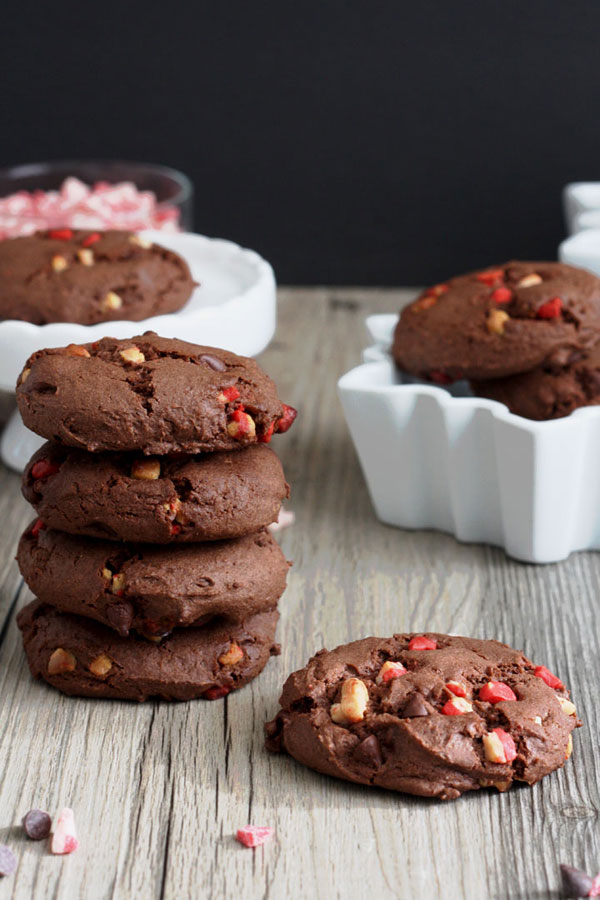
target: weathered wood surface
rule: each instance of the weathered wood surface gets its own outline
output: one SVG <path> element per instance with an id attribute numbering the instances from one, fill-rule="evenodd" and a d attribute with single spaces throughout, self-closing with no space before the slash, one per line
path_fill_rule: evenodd
<path id="1" fill-rule="evenodd" d="M 32 515 L 19 494 L 17 475 L 0 473 L 0 632 L 0 843 L 8 843 L 20 858 L 17 874 L 0 881 L 0 898 L 224 898 L 301 900 L 305 898 L 535 898 L 558 897 L 558 861 L 600 869 L 598 718 L 600 683 L 600 630 L 597 619 L 600 553 L 581 553 L 558 565 L 539 567 L 512 562 L 497 548 L 460 544 L 444 534 L 398 531 L 376 522 L 336 398 L 336 378 L 357 362 L 366 338 L 362 322 L 366 313 L 395 311 L 404 295 L 396 291 L 282 289 L 278 335 L 262 359 L 286 400 L 302 410 L 294 430 L 275 442 L 292 486 L 296 524 L 280 534 L 283 548 L 294 565 L 283 601 L 279 636 L 283 651 L 253 684 L 223 701 L 140 705 L 66 698 L 29 678 L 14 619 L 14 610 L 29 599 L 13 560 L 18 534 Z M 335 781 L 305 770 L 286 757 L 270 756 L 263 748 L 262 724 L 275 713 L 282 680 L 318 649 L 367 635 L 426 629 L 501 638 L 564 676 L 587 726 L 576 733 L 572 763 L 534 788 L 520 787 L 503 795 L 484 790 L 451 803 L 427 802 Z M 46 845 L 25 841 L 17 824 L 32 805 L 55 812 L 63 805 L 74 806 L 82 847 L 67 859 L 49 856 Z M 257 851 L 242 849 L 232 838 L 236 827 L 249 823 L 274 825 L 278 840 Z"/>

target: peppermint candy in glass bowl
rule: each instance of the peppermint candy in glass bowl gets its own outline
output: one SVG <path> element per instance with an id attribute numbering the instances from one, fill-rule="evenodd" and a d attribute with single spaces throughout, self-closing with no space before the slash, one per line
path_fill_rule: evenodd
<path id="1" fill-rule="evenodd" d="M 99 161 L 61 161 L 31 164 L 0 170 L 0 239 L 31 234 L 37 230 L 61 227 L 101 230 L 113 228 L 137 231 L 147 229 L 172 232 L 192 230 L 192 214 L 193 188 L 190 180 L 182 173 L 166 167 L 140 163 Z"/>

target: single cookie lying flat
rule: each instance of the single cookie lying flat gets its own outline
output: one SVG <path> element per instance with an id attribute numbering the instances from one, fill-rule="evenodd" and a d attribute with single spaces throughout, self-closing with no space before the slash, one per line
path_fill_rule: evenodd
<path id="1" fill-rule="evenodd" d="M 240 452 L 224 452 L 204 455 L 150 458 L 137 454 L 93 454 L 47 442 L 32 458 L 25 469 L 22 485 L 25 498 L 32 504 L 47 527 L 74 534 L 111 539 L 159 543 L 220 540 L 254 533 L 277 519 L 282 500 L 290 494 L 280 461 L 265 445 L 253 445 Z"/>
<path id="2" fill-rule="evenodd" d="M 187 263 L 173 251 L 141 239 L 131 232 L 114 230 L 94 232 L 62 228 L 2 241 L 0 245 L 0 318 L 20 319 L 37 324 L 56 322 L 73 322 L 87 325 L 110 320 L 140 320 L 180 309 L 191 295 L 194 285 Z"/>
<path id="3" fill-rule="evenodd" d="M 588 272 L 562 263 L 544 262 L 510 262 L 496 268 L 460 276 L 428 289 L 415 301 L 403 309 L 395 332 L 392 350 L 395 361 L 401 369 L 442 384 L 460 378 L 484 379 L 500 377 L 527 371 L 545 364 L 566 365 L 573 355 L 596 344 L 600 328 L 600 279 Z"/>
<path id="4" fill-rule="evenodd" d="M 36 600 L 26 606 L 17 617 L 32 676 L 43 679 L 66 694 L 78 696 L 102 697 L 143 701 L 153 697 L 171 700 L 189 700 L 195 698 L 217 699 L 241 687 L 260 673 L 271 655 L 280 652 L 275 637 L 278 614 L 276 609 L 256 614 L 239 624 L 218 620 L 203 627 L 178 630 L 157 645 L 140 638 L 124 638 L 92 620 L 60 613 Z"/>
<path id="5" fill-rule="evenodd" d="M 453 800 L 466 791 L 491 786 L 506 791 L 515 779 L 532 784 L 562 765 L 571 752 L 571 731 L 580 724 L 563 684 L 543 667 L 536 667 L 522 654 L 498 642 L 435 634 L 421 635 L 399 634 L 387 639 L 371 637 L 316 654 L 305 668 L 290 675 L 284 687 L 278 717 L 266 726 L 268 750 L 286 751 L 304 765 L 335 777 L 428 797 Z"/>
<path id="6" fill-rule="evenodd" d="M 31 591 L 42 601 L 63 611 L 92 618 L 112 628 L 125 637 L 132 629 L 150 637 L 161 636 L 179 626 L 199 625 L 216 616 L 225 616 L 234 621 L 241 621 L 258 612 L 274 607 L 285 588 L 288 564 L 276 541 L 265 531 L 229 541 L 168 546 L 117 543 L 72 536 L 40 527 L 39 522 L 27 529 L 20 540 L 17 557 L 21 572 Z"/>
<path id="7" fill-rule="evenodd" d="M 219 349 L 198 346 L 174 339 L 166 339 L 149 332 L 131 339 L 104 338 L 92 344 L 37 351 L 30 357 L 19 379 L 17 401 L 24 423 L 32 430 L 49 440 L 90 451 L 139 451 L 147 455 L 208 452 L 237 449 L 256 442 L 268 443 L 274 431 L 283 432 L 289 428 L 295 416 L 295 410 L 280 403 L 274 384 L 254 360 Z"/>
<path id="8" fill-rule="evenodd" d="M 542 420 L 564 417 L 580 407 L 600 404 L 600 344 L 565 366 L 556 368 L 537 368 L 530 372 L 503 378 L 471 382 L 471 388 L 477 396 L 499 401 L 507 406 L 511 412 L 529 419 Z"/>

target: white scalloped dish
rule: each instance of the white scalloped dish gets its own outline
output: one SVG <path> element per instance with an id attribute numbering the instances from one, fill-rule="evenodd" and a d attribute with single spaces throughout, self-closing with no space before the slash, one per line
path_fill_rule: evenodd
<path id="1" fill-rule="evenodd" d="M 583 408 L 564 418 L 539 423 L 511 414 L 503 404 L 471 396 L 465 383 L 456 383 L 451 393 L 446 389 L 403 378 L 387 353 L 397 316 L 371 316 L 366 324 L 376 344 L 365 351 L 366 362 L 341 377 L 338 386 L 344 412 L 378 518 L 386 524 L 412 529 L 436 529 L 453 534 L 459 541 L 488 543 L 503 547 L 508 554 L 525 562 L 546 563 L 562 560 L 575 550 L 600 549 L 600 469 L 597 452 L 600 445 L 600 407 Z"/>
<path id="2" fill-rule="evenodd" d="M 188 233 L 173 234 L 160 231 L 142 231 L 141 235 L 178 253 L 187 260 L 194 278 L 199 284 L 184 307 L 175 313 L 153 317 L 140 321 L 113 321 L 87 326 L 69 323 L 54 323 L 40 326 L 18 320 L 0 321 L 0 390 L 14 392 L 17 377 L 29 355 L 40 348 L 86 343 L 108 335 L 124 339 L 151 329 L 166 337 L 177 337 L 195 343 L 219 347 L 247 356 L 255 356 L 267 346 L 274 334 L 276 323 L 276 284 L 272 267 L 256 253 L 229 241 Z M 14 414 L 2 435 L 1 452 L 3 462 L 19 471 L 41 441 L 23 426 L 18 415 Z"/>

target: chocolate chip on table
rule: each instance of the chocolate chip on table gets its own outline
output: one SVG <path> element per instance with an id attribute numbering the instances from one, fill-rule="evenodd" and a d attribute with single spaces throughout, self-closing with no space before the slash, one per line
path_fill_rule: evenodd
<path id="1" fill-rule="evenodd" d="M 562 883 L 562 889 L 563 897 L 568 898 L 580 898 L 587 897 L 593 885 L 593 879 L 583 871 L 571 866 L 561 864 L 560 867 Z"/>
<path id="2" fill-rule="evenodd" d="M 10 848 L 5 845 L 0 845 L 0 876 L 9 876 L 15 872 L 17 865 L 17 860 Z"/>
<path id="3" fill-rule="evenodd" d="M 51 828 L 51 818 L 49 814 L 39 809 L 32 809 L 23 817 L 22 822 L 23 827 L 28 837 L 33 840 L 41 840 L 49 836 Z"/>

